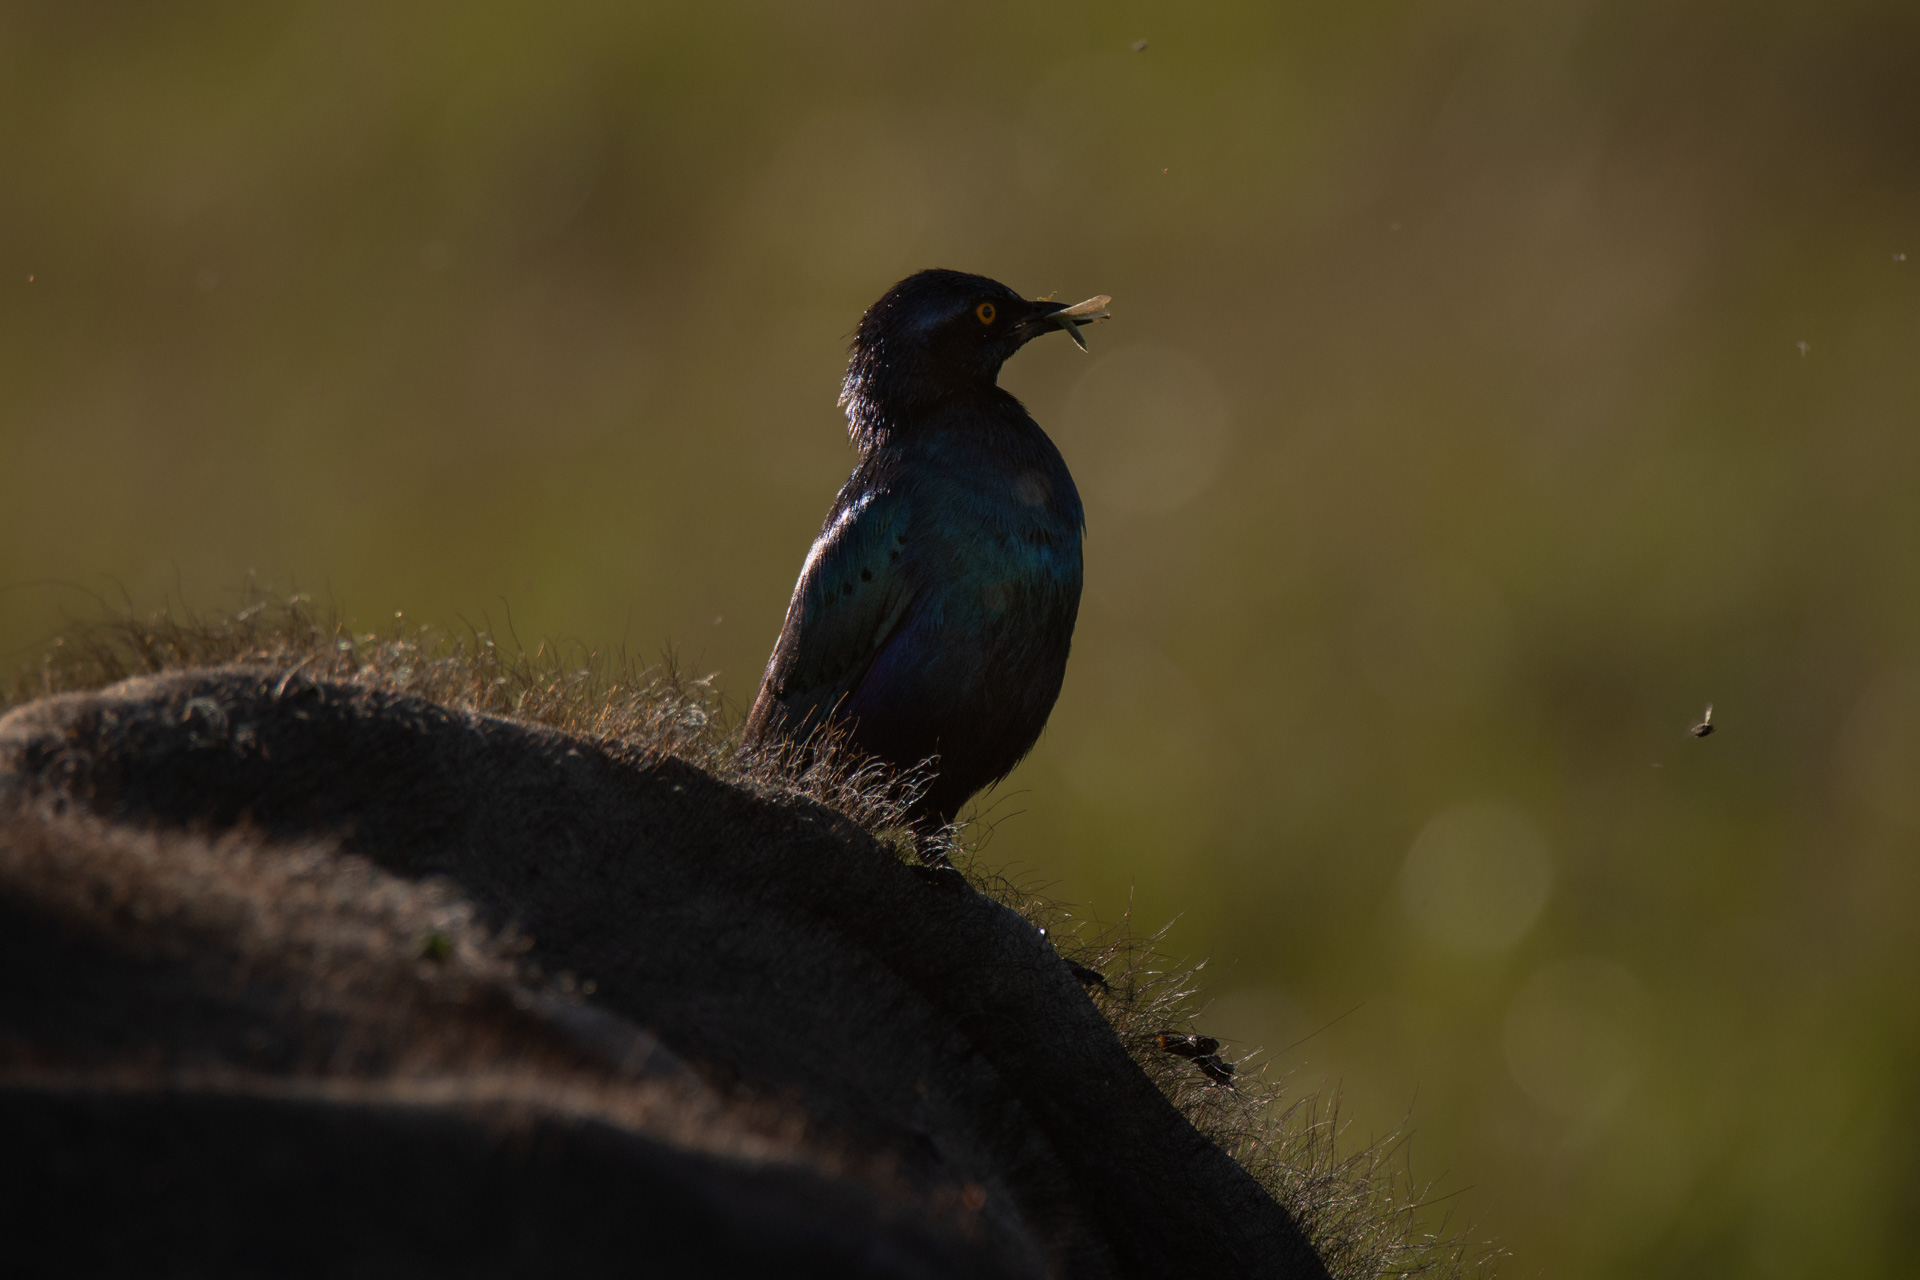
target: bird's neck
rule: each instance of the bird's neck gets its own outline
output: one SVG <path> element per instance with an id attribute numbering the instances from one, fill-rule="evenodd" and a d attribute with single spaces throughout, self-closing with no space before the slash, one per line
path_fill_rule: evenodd
<path id="1" fill-rule="evenodd" d="M 964 412 L 976 406 L 991 414 L 1016 401 L 996 385 L 1001 363 L 996 359 L 956 360 L 950 353 L 882 336 L 856 342 L 844 379 L 840 402 L 847 415 L 851 436 L 861 448 L 912 431 L 916 425 L 959 408 Z"/>
<path id="2" fill-rule="evenodd" d="M 964 386 L 921 385 L 909 387 L 894 379 L 863 377 L 850 370 L 839 402 L 847 414 L 850 436 L 863 453 L 909 437 L 936 422 L 948 422 L 977 413 L 983 420 L 1000 420 L 1011 406 L 1017 416 L 1022 416 L 1013 397 L 993 383 Z"/>

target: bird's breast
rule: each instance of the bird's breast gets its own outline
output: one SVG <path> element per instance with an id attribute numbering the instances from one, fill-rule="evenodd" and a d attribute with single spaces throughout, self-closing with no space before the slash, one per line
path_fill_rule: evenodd
<path id="1" fill-rule="evenodd" d="M 1038 429 L 985 433 L 975 424 L 970 429 L 930 432 L 916 443 L 916 455 L 901 468 L 901 474 L 913 477 L 915 523 L 927 540 L 919 547 L 918 579 L 940 599 L 935 609 L 950 641 L 968 632 L 990 652 L 1026 645 L 1037 633 L 1070 632 L 1081 589 L 1080 502 L 1063 461 Z"/>
<path id="2" fill-rule="evenodd" d="M 952 570 L 948 578 L 951 604 L 973 611 L 983 623 L 1044 627 L 1063 609 L 1071 615 L 1079 595 L 1082 570 L 1079 530 L 1044 508 L 1023 504 L 1018 499 L 992 510 L 975 508 L 974 518 L 955 530 L 949 546 Z"/>
<path id="3" fill-rule="evenodd" d="M 1044 472 L 1033 467 L 1018 473 L 1013 480 L 1012 489 L 1015 500 L 1020 506 L 1031 508 L 1045 507 L 1051 498 L 1053 486 Z"/>

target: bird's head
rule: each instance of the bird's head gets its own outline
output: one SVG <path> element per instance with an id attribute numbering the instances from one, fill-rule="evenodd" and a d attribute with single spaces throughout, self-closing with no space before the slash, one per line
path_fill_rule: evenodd
<path id="1" fill-rule="evenodd" d="M 993 387 L 1004 362 L 1031 339 L 1061 329 L 1085 350 L 1078 326 L 1107 318 L 1105 295 L 1072 306 L 1051 300 L 1029 300 L 990 278 L 954 271 L 924 270 L 897 283 L 866 311 L 855 334 L 841 401 L 857 439 L 864 439 L 885 423 L 941 397 Z"/>

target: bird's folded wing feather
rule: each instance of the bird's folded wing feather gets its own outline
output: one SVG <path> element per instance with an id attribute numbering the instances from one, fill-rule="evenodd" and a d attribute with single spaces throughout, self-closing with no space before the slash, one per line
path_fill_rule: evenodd
<path id="1" fill-rule="evenodd" d="M 915 597 L 908 556 L 908 502 L 894 493 L 867 492 L 835 514 L 814 543 L 797 584 L 782 633 L 748 724 L 750 735 L 772 729 L 776 708 L 787 733 L 805 734 L 820 726 L 857 686 L 907 612 Z"/>

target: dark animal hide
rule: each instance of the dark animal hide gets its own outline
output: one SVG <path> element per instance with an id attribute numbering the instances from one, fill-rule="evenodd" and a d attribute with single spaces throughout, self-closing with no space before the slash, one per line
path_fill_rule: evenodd
<path id="1" fill-rule="evenodd" d="M 0 1193 L 10 1261 L 66 1272 L 971 1276 L 1326 1276 L 1285 1210 L 1170 1105 L 1129 1058 L 1070 969 L 1015 912 L 914 868 L 830 809 L 759 798 L 676 759 L 278 670 L 232 667 L 171 673 L 24 705 L 0 723 L 0 1144 L 8 1153 Z"/>

